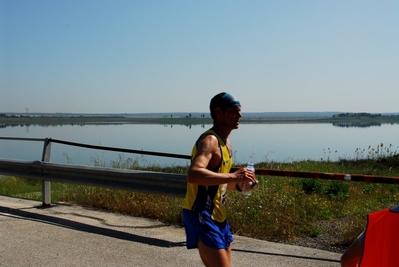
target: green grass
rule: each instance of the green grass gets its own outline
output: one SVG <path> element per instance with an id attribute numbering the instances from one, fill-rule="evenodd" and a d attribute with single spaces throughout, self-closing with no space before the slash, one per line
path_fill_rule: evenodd
<path id="1" fill-rule="evenodd" d="M 285 241 L 305 236 L 316 236 L 326 231 L 322 226 L 325 222 L 332 223 L 334 227 L 329 229 L 336 238 L 335 245 L 348 246 L 366 226 L 366 217 L 368 213 L 392 206 L 399 201 L 399 186 L 391 184 L 372 184 L 368 183 L 291 178 L 258 176 L 259 184 L 250 196 L 246 197 L 237 192 L 229 192 L 227 204 L 228 218 L 234 233 L 261 239 Z M 182 199 L 155 195 L 150 195 L 126 191 L 58 183 L 52 183 L 52 201 L 73 203 L 84 206 L 108 210 L 120 213 L 156 219 L 171 224 L 182 225 L 181 212 Z M 399 155 L 380 144 L 376 153 L 376 148 L 369 148 L 369 152 L 359 155 L 355 155 L 354 159 L 341 159 L 335 162 L 327 160 L 314 161 L 306 160 L 287 163 L 271 162 L 257 163 L 255 167 L 273 169 L 337 173 L 368 174 L 388 176 L 399 176 Z M 14 177 L 0 179 L 0 194 L 32 199 L 41 200 L 41 181 L 22 179 Z M 139 159 L 122 158 L 108 164 L 98 161 L 94 162 L 98 166 L 132 169 L 139 169 Z M 188 166 L 177 166 L 161 167 L 157 165 L 149 165 L 147 170 L 175 173 L 186 173 Z"/>

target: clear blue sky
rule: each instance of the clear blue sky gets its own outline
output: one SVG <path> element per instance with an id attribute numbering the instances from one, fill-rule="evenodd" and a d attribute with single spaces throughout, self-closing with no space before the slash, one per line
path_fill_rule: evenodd
<path id="1" fill-rule="evenodd" d="M 169 112 L 207 112 L 210 97 L 225 90 L 236 96 L 242 103 L 244 112 L 327 111 L 383 113 L 399 111 L 399 1 L 337 0 L 212 1 L 92 0 L 0 0 L 0 112 L 25 112 L 26 107 L 32 112 L 116 113 Z"/>

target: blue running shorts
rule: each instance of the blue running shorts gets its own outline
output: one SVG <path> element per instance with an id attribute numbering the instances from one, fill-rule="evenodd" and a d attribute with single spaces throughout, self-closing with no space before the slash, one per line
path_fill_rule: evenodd
<path id="1" fill-rule="evenodd" d="M 226 219 L 223 223 L 212 220 L 210 214 L 204 211 L 202 212 L 196 213 L 186 209 L 183 209 L 183 219 L 186 235 L 186 245 L 187 249 L 197 248 L 197 242 L 199 237 L 206 246 L 213 248 L 220 249 L 228 249 L 233 240 L 229 224 Z"/>

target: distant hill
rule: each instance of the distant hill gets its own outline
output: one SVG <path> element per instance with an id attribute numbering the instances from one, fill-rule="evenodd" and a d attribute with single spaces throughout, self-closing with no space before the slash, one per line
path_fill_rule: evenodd
<path id="1" fill-rule="evenodd" d="M 300 118 L 308 117 L 306 118 L 315 117 L 332 117 L 333 115 L 337 113 L 338 112 L 261 112 L 259 113 L 243 113 L 243 116 L 249 117 L 270 118 L 295 118 L 302 117 Z"/>
<path id="2" fill-rule="evenodd" d="M 0 112 L 0 115 L 13 116 L 27 116 L 25 115 L 34 116 L 73 117 L 119 117 L 142 118 L 157 118 L 170 117 L 177 118 L 192 117 L 197 118 L 205 116 L 207 118 L 211 117 L 210 116 L 209 112 L 202 112 L 204 113 L 197 112 L 187 113 L 189 112 L 155 113 L 31 113 L 24 113 Z M 252 118 L 315 118 L 332 117 L 333 115 L 342 113 L 344 112 L 335 112 L 243 112 L 243 117 Z M 395 115 L 399 115 L 399 113 L 379 113 L 383 116 Z"/>

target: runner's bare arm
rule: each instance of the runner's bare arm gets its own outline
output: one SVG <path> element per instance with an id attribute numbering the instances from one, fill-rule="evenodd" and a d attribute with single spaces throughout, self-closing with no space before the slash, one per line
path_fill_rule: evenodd
<path id="1" fill-rule="evenodd" d="M 221 156 L 217 138 L 212 135 L 208 135 L 199 141 L 198 145 L 197 154 L 193 159 L 190 167 L 188 173 L 188 182 L 201 185 L 208 186 L 223 184 L 228 183 L 233 185 L 229 185 L 228 188 L 235 189 L 235 183 L 239 183 L 249 179 L 251 181 L 256 181 L 253 173 L 243 168 L 240 169 L 233 173 L 220 173 L 212 171 L 211 170 L 217 169 L 221 160 Z"/>

